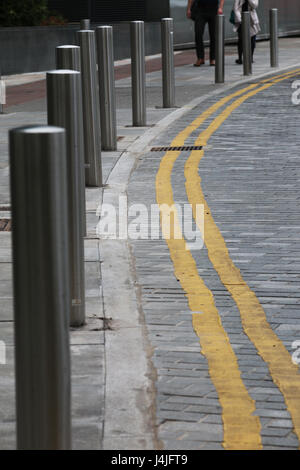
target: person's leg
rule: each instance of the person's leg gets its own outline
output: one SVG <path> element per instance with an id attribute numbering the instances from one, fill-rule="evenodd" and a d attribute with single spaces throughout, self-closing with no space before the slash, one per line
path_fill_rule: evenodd
<path id="1" fill-rule="evenodd" d="M 255 35 L 251 37 L 251 48 L 252 56 L 252 60 L 253 62 L 254 49 L 255 51 L 256 43 L 256 35 Z"/>
<path id="2" fill-rule="evenodd" d="M 204 51 L 204 47 L 203 38 L 205 26 L 206 21 L 204 16 L 200 11 L 195 21 L 195 37 L 196 49 L 197 59 L 198 59 L 197 63 L 202 62 L 200 63 L 204 63 L 204 56 L 205 58 Z"/>
<path id="3" fill-rule="evenodd" d="M 215 36 L 216 34 L 216 14 L 218 14 L 214 11 L 210 12 L 210 13 L 208 17 L 208 22 L 210 41 L 210 64 L 214 63 L 215 59 L 216 38 Z"/>

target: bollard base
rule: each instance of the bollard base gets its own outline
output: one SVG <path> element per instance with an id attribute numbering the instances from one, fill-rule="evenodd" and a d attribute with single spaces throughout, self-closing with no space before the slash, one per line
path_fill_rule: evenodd
<path id="1" fill-rule="evenodd" d="M 174 105 L 172 106 L 155 106 L 155 109 L 177 109 L 181 108 L 180 106 Z"/>

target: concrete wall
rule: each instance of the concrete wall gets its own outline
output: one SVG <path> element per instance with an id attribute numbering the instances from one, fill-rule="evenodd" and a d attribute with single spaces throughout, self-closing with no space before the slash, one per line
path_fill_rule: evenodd
<path id="1" fill-rule="evenodd" d="M 72 25 L 49 27 L 0 28 L 0 71 L 5 75 L 30 72 L 45 71 L 55 67 L 55 55 L 54 50 L 56 46 L 66 44 L 76 44 L 76 32 L 79 27 L 77 23 Z M 268 38 L 268 12 L 271 7 L 277 7 L 279 11 L 279 31 L 281 36 L 292 34 L 300 31 L 300 0 L 266 0 L 260 2 L 259 14 L 262 30 L 259 38 Z M 187 0 L 170 0 L 170 16 L 174 18 L 174 42 L 176 48 L 192 47 L 194 43 L 194 23 L 186 18 L 186 8 Z M 130 57 L 129 28 L 129 22 L 114 23 L 114 42 L 115 60 L 122 59 Z M 160 22 L 145 22 L 146 42 L 146 55 L 159 53 L 161 49 L 160 38 Z M 226 27 L 226 39 L 229 41 L 237 38 L 228 20 L 233 3 L 225 1 Z"/>
<path id="2" fill-rule="evenodd" d="M 259 3 L 258 13 L 261 27 L 261 32 L 257 39 L 267 38 L 269 34 L 269 10 L 272 8 L 278 8 L 279 30 L 280 37 L 293 34 L 300 33 L 300 0 L 260 0 Z M 194 43 L 194 22 L 186 18 L 186 12 L 187 0 L 170 0 L 170 16 L 174 19 L 175 25 L 174 40 L 178 47 L 185 47 Z M 224 6 L 225 22 L 225 35 L 227 41 L 236 40 L 237 35 L 233 30 L 233 26 L 229 23 L 230 14 L 232 9 L 233 1 L 225 0 Z M 206 38 L 208 40 L 208 32 L 206 27 Z"/>
<path id="3" fill-rule="evenodd" d="M 44 71 L 55 68 L 55 47 L 59 45 L 68 44 L 76 44 L 76 32 L 79 28 L 78 24 L 53 27 L 31 27 L 9 28 L 0 28 L 0 70 L 3 75 L 7 75 L 20 73 Z M 114 24 L 114 44 L 115 60 L 123 59 L 130 57 L 130 48 L 129 23 Z M 160 52 L 161 47 L 160 42 L 160 25 L 157 21 L 156 23 L 145 23 L 145 38 L 146 54 L 148 55 Z"/>

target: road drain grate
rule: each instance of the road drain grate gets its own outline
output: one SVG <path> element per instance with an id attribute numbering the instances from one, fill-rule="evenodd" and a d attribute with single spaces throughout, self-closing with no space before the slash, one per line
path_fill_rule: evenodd
<path id="1" fill-rule="evenodd" d="M 7 231 L 5 232 L 11 231 L 11 219 L 0 219 L 0 232 L 3 231 Z"/>
<path id="2" fill-rule="evenodd" d="M 152 147 L 151 150 L 153 152 L 158 152 L 175 151 L 189 151 L 202 150 L 203 147 L 201 146 L 180 146 L 176 147 Z"/>

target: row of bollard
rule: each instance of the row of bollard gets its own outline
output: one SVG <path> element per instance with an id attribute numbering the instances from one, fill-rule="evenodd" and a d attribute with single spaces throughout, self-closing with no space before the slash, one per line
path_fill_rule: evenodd
<path id="1" fill-rule="evenodd" d="M 48 126 L 29 126 L 10 130 L 11 204 L 12 208 L 14 295 L 16 369 L 17 449 L 71 449 L 70 355 L 69 338 L 69 327 L 79 327 L 85 324 L 84 237 L 86 233 L 85 206 L 85 186 L 102 187 L 101 150 L 117 150 L 116 105 L 114 76 L 113 35 L 112 26 L 100 26 L 94 31 L 90 29 L 90 20 L 83 20 L 77 33 L 77 46 L 57 46 L 56 51 L 56 70 L 46 73 Z M 144 23 L 140 21 L 131 22 L 132 85 L 133 126 L 146 126 L 145 54 Z M 163 102 L 163 107 L 173 107 L 175 99 L 173 48 L 173 19 L 162 19 Z"/>
<path id="2" fill-rule="evenodd" d="M 69 326 L 76 327 L 85 324 L 85 310 L 84 239 L 86 227 L 85 214 L 85 186 L 102 187 L 101 150 L 116 150 L 117 144 L 112 26 L 101 26 L 92 32 L 89 20 L 83 20 L 77 34 L 78 46 L 60 46 L 56 48 L 56 70 L 47 73 L 47 126 L 30 126 L 10 130 L 10 166 L 13 238 L 14 305 L 15 331 L 17 427 L 17 449 L 71 449 L 71 426 Z M 132 59 L 132 94 L 133 126 L 146 126 L 145 54 L 144 27 L 143 21 L 133 21 L 130 27 Z M 163 107 L 175 107 L 173 20 L 166 18 L 161 21 L 162 32 Z M 217 22 L 216 83 L 224 82 L 224 15 L 219 15 Z M 272 12 L 272 66 L 278 65 L 277 16 Z M 248 24 L 244 18 L 245 39 L 248 32 Z M 245 58 L 250 44 L 245 40 Z"/>
<path id="3" fill-rule="evenodd" d="M 224 46 L 225 42 L 225 15 L 218 15 L 216 18 L 216 55 L 215 78 L 215 83 L 224 83 L 225 79 L 225 69 L 224 62 L 225 50 Z M 242 32 L 243 54 L 243 73 L 246 77 L 252 74 L 252 61 L 251 38 L 250 29 L 251 25 L 250 12 L 242 12 Z M 270 63 L 271 67 L 278 67 L 279 63 L 278 60 L 278 9 L 270 9 L 269 16 L 270 40 Z"/>

